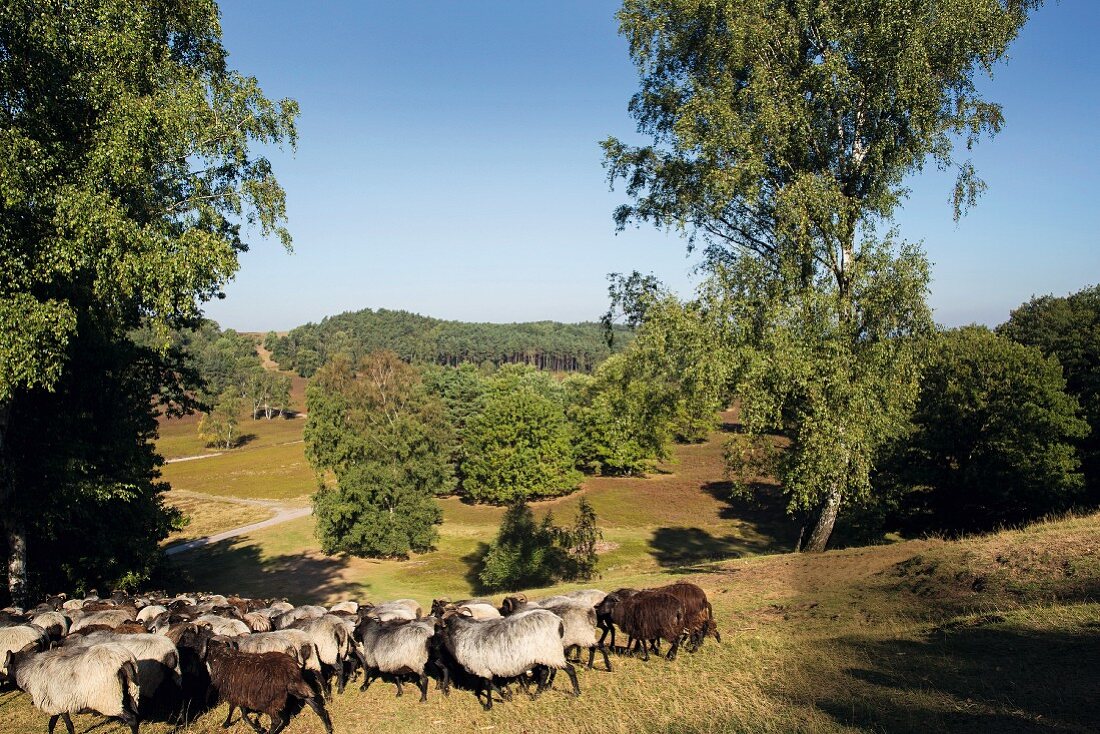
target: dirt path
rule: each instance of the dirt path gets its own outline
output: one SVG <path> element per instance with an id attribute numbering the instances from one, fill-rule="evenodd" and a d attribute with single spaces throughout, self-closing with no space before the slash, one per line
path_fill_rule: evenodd
<path id="1" fill-rule="evenodd" d="M 224 496 L 217 496 L 216 500 L 264 507 L 276 511 L 274 516 L 268 519 L 168 547 L 164 554 L 171 556 L 205 546 L 214 543 L 310 515 L 313 507 L 290 507 L 273 500 L 254 500 Z"/>

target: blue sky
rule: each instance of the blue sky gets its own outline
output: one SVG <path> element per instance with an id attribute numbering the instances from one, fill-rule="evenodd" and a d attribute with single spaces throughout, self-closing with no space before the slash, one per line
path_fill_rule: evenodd
<path id="1" fill-rule="evenodd" d="M 626 107 L 638 81 L 613 17 L 619 3 L 608 0 L 557 0 L 537 3 L 496 0 L 383 2 L 259 0 L 222 0 L 224 41 L 233 67 L 258 78 L 269 97 L 294 97 L 301 105 L 298 153 L 269 152 L 286 192 L 295 253 L 288 255 L 274 242 L 255 241 L 225 299 L 208 304 L 207 314 L 225 326 L 246 330 L 284 329 L 360 307 L 404 309 L 443 318 L 481 321 L 592 320 L 605 310 L 608 272 L 652 271 L 684 296 L 691 293 L 693 258 L 678 237 L 646 228 L 615 233 L 611 213 L 626 195 L 608 190 L 598 142 L 610 135 L 631 139 L 635 128 Z M 1091 0 L 1061 0 L 1039 10 L 1010 49 L 1011 59 L 981 84 L 988 97 L 1003 104 L 1007 123 L 1000 136 L 980 143 L 972 158 L 990 187 L 978 206 L 956 225 L 948 202 L 954 178 L 931 167 L 909 181 L 913 193 L 896 218 L 903 238 L 922 241 L 933 263 L 932 304 L 940 323 L 1001 323 L 1012 309 L 1035 294 L 1064 294 L 1100 281 L 1100 238 L 1096 203 L 1100 189 L 1100 139 L 1096 132 L 1100 101 L 1100 60 L 1091 49 L 1100 26 L 1100 4 Z"/>

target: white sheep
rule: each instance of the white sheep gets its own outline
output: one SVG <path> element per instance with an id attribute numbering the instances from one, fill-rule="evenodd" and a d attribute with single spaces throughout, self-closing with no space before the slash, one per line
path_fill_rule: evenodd
<path id="1" fill-rule="evenodd" d="M 246 623 L 238 619 L 227 618 L 214 614 L 204 614 L 194 620 L 195 624 L 209 627 L 214 634 L 230 637 L 236 637 L 245 635 L 249 635 L 252 631 Z"/>
<path id="2" fill-rule="evenodd" d="M 72 621 L 65 615 L 60 612 L 54 611 L 41 612 L 32 618 L 31 623 L 42 628 L 53 641 L 59 640 L 67 635 Z"/>
<path id="3" fill-rule="evenodd" d="M 362 649 L 365 678 L 360 690 L 366 690 L 377 675 L 385 673 L 394 675 L 398 697 L 403 694 L 400 675 L 415 675 L 421 694 L 420 702 L 427 701 L 427 679 L 426 668 L 430 657 L 431 641 L 436 631 L 436 618 L 429 617 L 420 620 L 383 622 L 373 618 L 366 618 L 357 630 Z M 443 673 L 445 686 L 450 675 L 444 666 L 439 666 Z"/>
<path id="4" fill-rule="evenodd" d="M 365 616 L 384 621 L 404 620 L 408 621 L 417 619 L 423 616 L 423 609 L 415 599 L 400 599 L 369 607 L 366 612 Z"/>
<path id="5" fill-rule="evenodd" d="M 309 671 L 315 674 L 319 682 L 321 673 L 320 658 L 316 645 L 308 633 L 299 629 L 287 629 L 256 633 L 235 639 L 238 651 L 252 653 L 281 652 L 290 656 L 297 661 L 304 671 Z"/>
<path id="6" fill-rule="evenodd" d="M 127 609 L 115 609 L 84 613 L 73 620 L 69 630 L 70 634 L 92 625 L 105 625 L 114 628 L 127 621 L 134 621 L 134 615 Z"/>
<path id="7" fill-rule="evenodd" d="M 318 618 L 328 614 L 328 610 L 324 607 L 313 605 L 303 605 L 291 609 L 281 614 L 272 617 L 273 629 L 284 629 L 289 627 L 299 620 L 304 619 Z"/>
<path id="8" fill-rule="evenodd" d="M 49 644 L 49 637 L 43 628 L 34 624 L 26 624 L 4 627 L 0 627 L 0 674 L 8 674 L 7 668 L 1 664 L 6 653 L 19 651 L 31 644 L 36 645 L 39 650 L 45 649 Z"/>
<path id="9" fill-rule="evenodd" d="M 463 613 L 451 615 L 445 621 L 444 642 L 455 661 L 473 675 L 481 679 L 486 693 L 485 709 L 492 709 L 492 691 L 504 697 L 492 677 L 511 678 L 523 675 L 530 669 L 542 666 L 548 670 L 565 669 L 571 680 L 575 696 L 581 693 L 573 667 L 564 657 L 562 642 L 564 632 L 562 619 L 549 610 L 534 609 L 498 619 L 478 621 Z M 539 680 L 539 691 L 545 690 L 548 680 L 548 674 Z M 480 687 L 477 692 L 480 701 Z"/>
<path id="10" fill-rule="evenodd" d="M 137 661 L 130 651 L 118 644 L 106 643 L 89 647 L 65 647 L 38 653 L 29 648 L 5 656 L 4 665 L 19 688 L 29 694 L 35 706 L 50 716 L 49 727 L 51 734 L 59 717 L 63 719 L 69 734 L 75 734 L 70 714 L 91 710 L 104 716 L 118 718 L 130 727 L 131 734 L 138 733 L 137 699 L 139 695 Z"/>
<path id="11" fill-rule="evenodd" d="M 322 681 L 327 696 L 331 694 L 330 677 L 335 673 L 337 680 L 337 691 L 342 693 L 346 684 L 346 672 L 345 663 L 353 649 L 352 633 L 346 621 L 338 616 L 327 614 L 321 617 L 300 619 L 294 622 L 291 628 L 306 632 L 316 647 L 322 667 Z"/>
<path id="12" fill-rule="evenodd" d="M 179 665 L 179 653 L 173 642 L 163 635 L 155 634 L 118 634 L 108 631 L 97 631 L 86 635 L 71 637 L 66 640 L 64 647 L 92 647 L 103 644 L 117 644 L 129 650 L 136 658 L 138 674 L 137 678 L 141 697 L 152 698 L 165 680 L 169 680 L 178 690 L 181 686 L 181 673 Z"/>

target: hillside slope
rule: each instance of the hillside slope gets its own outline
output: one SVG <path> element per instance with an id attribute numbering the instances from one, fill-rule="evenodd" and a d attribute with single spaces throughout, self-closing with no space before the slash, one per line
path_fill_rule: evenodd
<path id="1" fill-rule="evenodd" d="M 394 699 L 391 685 L 377 683 L 365 694 L 351 688 L 329 706 L 338 733 L 382 729 L 397 734 L 435 730 L 444 724 L 451 730 L 556 734 L 567 732 L 1019 732 L 1100 730 L 1100 709 L 1094 705 L 1100 678 L 1100 514 L 1033 525 L 1024 529 L 958 541 L 927 540 L 829 552 L 815 557 L 791 554 L 756 557 L 600 580 L 601 587 L 654 585 L 675 578 L 699 582 L 710 594 L 724 635 L 722 644 L 709 643 L 696 655 L 683 654 L 676 662 L 615 658 L 615 672 L 581 672 L 582 697 L 566 697 L 562 684 L 535 702 L 521 697 L 483 713 L 470 694 L 459 690 L 446 700 L 433 691 L 427 704 L 417 704 L 413 695 Z M 47 717 L 31 709 L 25 695 L 7 690 L 0 694 L 0 734 L 44 730 Z M 150 722 L 143 732 L 221 732 L 223 706 L 184 728 Z M 289 732 L 321 732 L 320 722 L 308 711 L 295 718 Z M 84 732 L 98 720 L 81 716 L 77 726 Z M 96 731 L 117 731 L 114 724 Z"/>

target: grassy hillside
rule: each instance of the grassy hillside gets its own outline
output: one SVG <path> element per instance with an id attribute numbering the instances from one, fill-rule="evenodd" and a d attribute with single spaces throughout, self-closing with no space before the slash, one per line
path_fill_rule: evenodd
<path id="1" fill-rule="evenodd" d="M 781 513 L 760 511 L 728 501 L 724 483 L 713 481 L 723 475 L 722 432 L 705 443 L 675 447 L 675 459 L 649 478 L 588 478 L 578 493 L 564 498 L 531 504 L 537 514 L 553 512 L 558 524 L 572 521 L 581 496 L 592 503 L 604 534 L 600 568 L 605 577 L 651 573 L 688 564 L 790 549 L 798 530 Z M 504 508 L 467 504 L 456 498 L 442 499 L 444 518 L 436 550 L 403 562 L 323 556 L 313 535 L 313 519 L 308 517 L 230 540 L 187 554 L 176 561 L 187 576 L 185 584 L 208 588 L 229 588 L 253 595 L 279 594 L 322 602 L 349 593 L 375 597 L 444 594 L 455 596 L 474 594 L 475 555 L 494 537 Z M 278 466 L 298 467 L 289 457 L 293 449 L 301 455 L 301 444 L 170 465 L 172 485 L 195 492 L 281 499 L 291 498 L 300 486 L 312 492 L 312 478 L 302 456 L 302 477 L 291 468 L 281 475 Z M 269 450 L 286 456 L 260 467 L 252 460 Z"/>
<path id="2" fill-rule="evenodd" d="M 714 601 L 724 638 L 676 661 L 614 659 L 615 672 L 585 671 L 580 674 L 583 695 L 574 700 L 559 686 L 536 702 L 521 698 L 483 713 L 469 693 L 457 691 L 448 700 L 431 690 L 428 704 L 418 704 L 414 695 L 396 699 L 391 685 L 377 683 L 365 694 L 351 689 L 329 706 L 339 733 L 382 729 L 399 734 L 446 728 L 465 731 L 520 732 L 902 732 L 1086 732 L 1100 730 L 1100 712 L 1094 701 L 1100 680 L 1100 607 L 1093 601 L 1100 592 L 1100 515 L 1037 524 L 1023 530 L 952 542 L 932 540 L 828 552 L 817 556 L 785 554 L 737 559 L 701 565 L 606 574 L 599 586 L 648 585 L 686 578 L 703 586 Z M 0 691 L 0 734 L 44 730 L 47 717 L 31 709 L 22 693 Z M 143 725 L 143 731 L 217 733 L 226 710 L 222 706 L 184 729 L 157 722 Z M 320 722 L 307 711 L 294 720 L 289 732 L 321 732 Z M 78 717 L 80 732 L 98 724 L 96 717 Z M 113 724 L 95 730 L 112 733 L 121 729 Z M 239 722 L 232 731 L 250 731 Z"/>
<path id="3" fill-rule="evenodd" d="M 798 530 L 781 515 L 729 501 L 721 477 L 721 433 L 704 444 L 676 447 L 676 460 L 648 479 L 589 479 L 581 490 L 595 507 L 605 534 L 597 587 L 651 586 L 682 578 L 704 586 L 714 603 L 724 640 L 675 661 L 614 658 L 615 672 L 583 671 L 579 700 L 565 695 L 563 685 L 534 702 L 524 698 L 483 713 L 470 693 L 459 691 L 446 700 L 433 690 L 426 705 L 409 695 L 397 700 L 390 684 L 377 683 L 364 694 L 352 688 L 329 705 L 338 733 L 382 730 L 399 734 L 446 729 L 504 734 L 536 731 L 542 734 L 668 732 L 1090 732 L 1100 730 L 1100 710 L 1094 701 L 1100 678 L 1100 514 L 1040 523 L 1027 528 L 958 541 L 918 540 L 804 556 L 787 552 Z M 297 602 L 413 596 L 426 605 L 434 596 L 471 594 L 475 552 L 494 535 L 502 509 L 463 504 L 454 498 L 443 501 L 445 519 L 437 550 L 402 563 L 320 555 L 308 517 L 177 557 L 184 586 L 255 595 L 284 595 Z M 217 495 L 280 499 L 309 491 L 311 479 L 284 469 L 300 458 L 301 444 L 279 442 L 273 434 L 224 456 L 169 465 L 174 502 L 184 502 L 214 525 L 242 506 Z M 47 717 L 31 708 L 24 694 L 0 688 L 0 734 L 45 730 Z M 211 734 L 222 731 L 224 705 L 185 727 L 152 721 L 141 728 L 153 734 Z M 572 517 L 579 495 L 535 505 L 564 522 Z M 308 710 L 297 717 L 287 731 L 319 734 L 323 727 Z M 119 732 L 122 727 L 81 715 L 78 731 Z M 240 722 L 230 732 L 252 731 Z"/>

